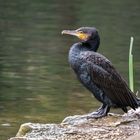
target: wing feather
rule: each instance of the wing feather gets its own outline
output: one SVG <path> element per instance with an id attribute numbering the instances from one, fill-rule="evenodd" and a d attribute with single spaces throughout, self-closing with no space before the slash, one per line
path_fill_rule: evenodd
<path id="1" fill-rule="evenodd" d="M 83 57 L 85 61 L 88 65 L 87 66 L 88 72 L 91 77 L 92 81 L 99 86 L 112 101 L 119 106 L 130 106 L 135 109 L 137 106 L 135 95 L 130 91 L 126 82 L 116 70 L 109 60 L 105 57 L 98 53 L 92 52 L 87 52 L 82 54 L 82 59 Z M 83 56 L 84 54 L 84 57 Z"/>

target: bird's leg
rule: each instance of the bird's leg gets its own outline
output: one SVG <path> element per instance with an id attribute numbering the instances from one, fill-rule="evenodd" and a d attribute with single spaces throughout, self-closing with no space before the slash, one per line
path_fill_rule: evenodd
<path id="1" fill-rule="evenodd" d="M 107 105 L 104 105 L 104 104 L 95 112 L 90 113 L 87 117 L 87 119 L 94 118 L 100 118 L 106 116 L 110 109 L 111 108 Z"/>

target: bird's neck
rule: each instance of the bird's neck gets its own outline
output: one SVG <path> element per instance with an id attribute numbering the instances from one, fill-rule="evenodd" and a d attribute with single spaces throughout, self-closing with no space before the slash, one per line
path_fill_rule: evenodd
<path id="1" fill-rule="evenodd" d="M 89 51 L 93 51 L 96 52 L 97 51 L 99 47 L 100 41 L 99 39 L 93 39 L 89 40 L 86 42 L 81 43 L 84 45 L 82 46 L 85 46 Z"/>
<path id="2" fill-rule="evenodd" d="M 93 39 L 91 38 L 90 40 L 82 42 L 75 43 L 71 48 L 69 53 L 70 57 L 74 57 L 74 58 L 78 56 L 79 55 L 81 51 L 91 51 L 96 52 L 98 50 L 100 42 L 100 38 L 98 37 Z"/>
<path id="3" fill-rule="evenodd" d="M 81 52 L 90 51 L 96 52 L 99 46 L 99 42 L 93 41 L 89 41 L 87 42 L 82 42 L 76 43 L 70 48 L 69 55 L 69 62 L 74 70 L 78 65 L 80 65 L 79 56 Z"/>

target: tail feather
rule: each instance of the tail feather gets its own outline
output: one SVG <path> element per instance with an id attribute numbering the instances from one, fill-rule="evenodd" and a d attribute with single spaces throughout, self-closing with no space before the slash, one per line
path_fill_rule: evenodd
<path id="1" fill-rule="evenodd" d="M 139 108 L 140 106 L 140 98 L 136 98 L 137 104 Z"/>
<path id="2" fill-rule="evenodd" d="M 138 90 L 135 94 L 136 100 L 138 107 L 140 107 L 140 98 L 138 98 Z"/>

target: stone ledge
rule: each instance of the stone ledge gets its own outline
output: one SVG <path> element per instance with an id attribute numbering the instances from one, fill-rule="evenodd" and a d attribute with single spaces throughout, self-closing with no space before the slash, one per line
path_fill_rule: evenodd
<path id="1" fill-rule="evenodd" d="M 130 136 L 133 136 L 139 133 L 140 133 L 140 108 L 139 108 L 135 111 L 133 110 L 129 110 L 128 113 L 123 115 L 111 114 L 106 117 L 98 119 L 87 119 L 87 115 L 78 115 L 66 117 L 60 124 L 46 124 L 32 123 L 28 123 L 22 124 L 16 136 L 16 137 L 11 138 L 8 140 L 86 140 L 115 140 L 125 140 L 128 138 L 131 140 Z M 138 140 L 134 138 L 133 138 L 133 140 Z"/>

